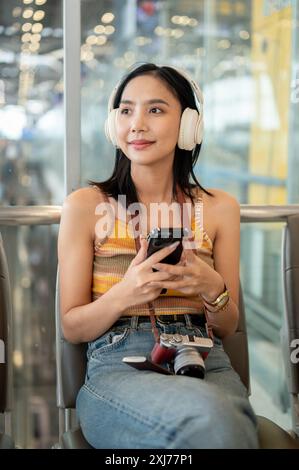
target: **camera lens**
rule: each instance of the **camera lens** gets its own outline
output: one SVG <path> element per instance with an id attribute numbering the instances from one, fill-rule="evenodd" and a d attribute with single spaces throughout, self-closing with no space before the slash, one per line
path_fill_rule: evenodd
<path id="1" fill-rule="evenodd" d="M 191 347 L 187 346 L 185 347 L 179 348 L 175 357 L 174 364 L 174 370 L 175 374 L 180 375 L 185 375 L 198 378 L 204 378 L 205 374 L 205 368 L 204 361 L 201 355 L 197 350 L 198 349 Z"/>

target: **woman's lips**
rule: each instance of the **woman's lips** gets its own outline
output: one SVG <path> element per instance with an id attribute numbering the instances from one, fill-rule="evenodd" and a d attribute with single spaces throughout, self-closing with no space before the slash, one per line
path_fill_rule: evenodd
<path id="1" fill-rule="evenodd" d="M 130 141 L 130 146 L 131 146 L 136 150 L 142 150 L 147 148 L 155 142 L 147 141 L 132 141 L 131 143 Z"/>

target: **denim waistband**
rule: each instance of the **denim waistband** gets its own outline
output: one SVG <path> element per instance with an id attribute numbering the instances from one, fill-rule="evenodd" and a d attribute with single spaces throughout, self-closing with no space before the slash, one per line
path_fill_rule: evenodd
<path id="1" fill-rule="evenodd" d="M 174 324 L 181 323 L 189 327 L 195 326 L 204 327 L 206 322 L 205 316 L 202 312 L 198 314 L 185 314 L 169 315 L 165 315 L 155 316 L 156 324 L 161 326 Z M 111 328 L 118 327 L 127 326 L 136 329 L 139 324 L 146 323 L 151 323 L 150 316 L 144 316 L 125 316 L 121 317 L 113 324 Z"/>

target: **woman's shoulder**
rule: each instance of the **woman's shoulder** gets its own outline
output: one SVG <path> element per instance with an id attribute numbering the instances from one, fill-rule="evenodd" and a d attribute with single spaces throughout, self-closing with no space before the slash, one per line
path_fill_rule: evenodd
<path id="1" fill-rule="evenodd" d="M 63 204 L 64 208 L 83 209 L 86 211 L 89 209 L 94 209 L 99 203 L 107 201 L 103 193 L 98 187 L 94 186 L 88 187 L 83 187 L 72 192 L 67 196 Z"/>
<path id="2" fill-rule="evenodd" d="M 84 187 L 70 193 L 65 200 L 62 208 L 61 221 L 60 225 L 64 227 L 66 226 L 71 228 L 80 226 L 80 233 L 90 234 L 90 240 L 93 240 L 94 236 L 94 229 L 97 219 L 97 208 L 101 203 L 106 201 L 104 194 L 101 191 L 94 187 Z"/>
<path id="3" fill-rule="evenodd" d="M 192 189 L 194 199 L 199 199 L 203 201 L 204 205 L 210 208 L 223 209 L 221 208 L 226 207 L 238 208 L 240 207 L 239 203 L 235 197 L 229 193 L 223 190 L 214 188 L 205 188 L 205 191 L 199 187 L 196 187 Z"/>
<path id="4" fill-rule="evenodd" d="M 203 215 L 205 228 L 211 239 L 214 240 L 219 229 L 224 226 L 230 225 L 233 227 L 238 226 L 240 222 L 240 204 L 234 196 L 224 190 L 213 188 L 205 188 L 212 196 L 200 190 L 201 197 L 203 202 Z"/>
<path id="5" fill-rule="evenodd" d="M 212 197 L 207 194 L 203 192 L 203 198 L 212 206 L 218 209 L 222 209 L 225 207 L 231 207 L 232 209 L 236 209 L 240 208 L 240 205 L 236 198 L 231 194 L 223 190 L 216 188 L 218 189 L 212 188 L 208 188 L 207 191 L 212 194 Z"/>
<path id="6" fill-rule="evenodd" d="M 107 200 L 102 192 L 96 187 L 83 187 L 72 192 L 67 196 L 63 204 L 61 217 L 62 221 L 68 221 L 76 224 L 80 223 L 82 230 L 86 227 L 86 231 L 95 224 L 97 220 L 98 207 Z"/>
<path id="7" fill-rule="evenodd" d="M 206 193 L 204 199 L 208 203 L 204 204 L 205 208 L 204 209 L 208 220 L 213 227 L 215 235 L 221 230 L 226 229 L 226 227 L 235 228 L 239 227 L 240 223 L 240 205 L 236 198 L 231 194 L 225 191 L 219 189 L 209 188 L 208 191 L 214 196 L 210 197 Z"/>

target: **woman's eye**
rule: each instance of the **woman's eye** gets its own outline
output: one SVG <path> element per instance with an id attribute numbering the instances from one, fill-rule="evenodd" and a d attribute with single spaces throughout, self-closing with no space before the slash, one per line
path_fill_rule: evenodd
<path id="1" fill-rule="evenodd" d="M 122 114 L 128 114 L 129 113 L 129 109 L 127 108 L 122 108 L 120 112 Z"/>
<path id="2" fill-rule="evenodd" d="M 155 108 L 151 108 L 150 112 L 154 113 L 155 114 L 159 114 L 163 111 L 162 110 L 156 107 Z"/>

